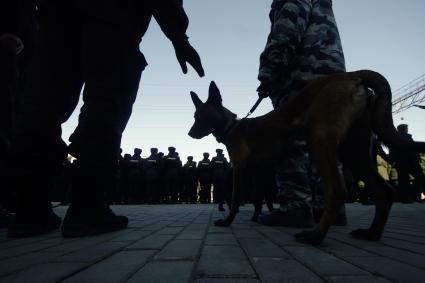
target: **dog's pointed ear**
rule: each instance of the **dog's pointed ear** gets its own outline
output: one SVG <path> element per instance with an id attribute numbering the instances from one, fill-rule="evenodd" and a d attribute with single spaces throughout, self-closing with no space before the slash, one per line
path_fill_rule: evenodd
<path id="1" fill-rule="evenodd" d="M 202 103 L 202 102 L 199 98 L 197 94 L 195 92 L 191 91 L 190 94 L 193 102 L 195 106 L 195 108 L 198 108 Z"/>
<path id="2" fill-rule="evenodd" d="M 216 105 L 221 105 L 222 101 L 221 95 L 219 90 L 217 86 L 213 80 L 210 84 L 209 89 L 209 95 L 207 101 Z"/>

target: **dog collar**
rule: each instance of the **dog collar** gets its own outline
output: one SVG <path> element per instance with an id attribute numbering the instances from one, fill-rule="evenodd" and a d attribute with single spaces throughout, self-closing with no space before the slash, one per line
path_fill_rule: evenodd
<path id="1" fill-rule="evenodd" d="M 239 122 L 241 120 L 235 119 L 233 119 L 231 123 L 227 124 L 225 128 L 224 128 L 222 133 L 221 133 L 218 131 L 216 131 L 216 133 L 214 135 L 219 143 L 224 143 L 227 136 L 231 131 Z"/>

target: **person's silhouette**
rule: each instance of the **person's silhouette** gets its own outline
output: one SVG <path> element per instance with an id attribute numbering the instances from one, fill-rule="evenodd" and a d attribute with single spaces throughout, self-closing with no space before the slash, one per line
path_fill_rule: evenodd
<path id="1" fill-rule="evenodd" d="M 104 200 L 104 193 L 115 180 L 121 137 L 131 113 L 139 85 L 141 74 L 147 64 L 139 48 L 139 44 L 149 25 L 151 18 L 155 18 L 164 33 L 172 42 L 183 73 L 187 73 L 188 62 L 200 76 L 205 75 L 200 58 L 189 42 L 186 33 L 188 22 L 181 0 L 148 1 L 64 1 L 46 1 L 37 8 L 40 19 L 40 40 L 30 94 L 24 99 L 21 118 L 18 122 L 16 139 L 12 147 L 13 160 L 27 160 L 13 164 L 15 186 L 19 194 L 20 203 L 15 220 L 9 227 L 9 237 L 23 237 L 37 235 L 57 228 L 61 222 L 51 209 L 48 190 L 53 186 L 54 179 L 68 153 L 79 160 L 76 167 L 71 203 L 62 225 L 62 233 L 66 238 L 106 232 L 126 228 L 128 221 L 127 217 L 115 215 Z M 61 124 L 67 120 L 76 107 L 82 90 L 84 103 L 79 116 L 79 124 L 71 136 L 69 147 L 61 140 Z"/>

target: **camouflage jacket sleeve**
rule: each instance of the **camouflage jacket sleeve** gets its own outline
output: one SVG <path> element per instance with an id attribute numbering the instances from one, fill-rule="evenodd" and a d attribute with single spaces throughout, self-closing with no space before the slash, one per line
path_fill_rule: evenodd
<path id="1" fill-rule="evenodd" d="M 165 35 L 174 43 L 178 42 L 182 40 L 187 40 L 186 32 L 189 22 L 188 18 L 184 10 L 182 0 L 154 0 L 153 8 L 152 13 Z"/>
<path id="2" fill-rule="evenodd" d="M 274 0 L 272 6 L 270 14 L 271 25 L 271 30 L 267 40 L 266 46 L 260 57 L 260 65 L 258 79 L 262 82 L 274 83 L 287 72 L 292 57 L 301 43 L 308 24 L 311 11 L 311 1 L 305 0 Z"/>

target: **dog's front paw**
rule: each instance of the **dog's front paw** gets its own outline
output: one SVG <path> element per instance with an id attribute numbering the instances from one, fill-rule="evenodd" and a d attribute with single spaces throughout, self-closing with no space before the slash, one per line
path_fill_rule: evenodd
<path id="1" fill-rule="evenodd" d="M 377 232 L 370 229 L 356 229 L 358 230 L 354 230 L 351 232 L 350 233 L 353 238 L 370 241 L 378 241 L 380 238 L 382 233 Z"/>
<path id="2" fill-rule="evenodd" d="M 214 225 L 220 227 L 228 227 L 230 224 L 230 222 L 225 219 L 219 219 L 215 221 L 214 220 Z"/>
<path id="3" fill-rule="evenodd" d="M 321 244 L 324 238 L 324 235 L 315 230 L 309 230 L 307 231 L 303 231 L 294 235 L 297 241 L 303 243 L 313 245 L 317 245 Z"/>

